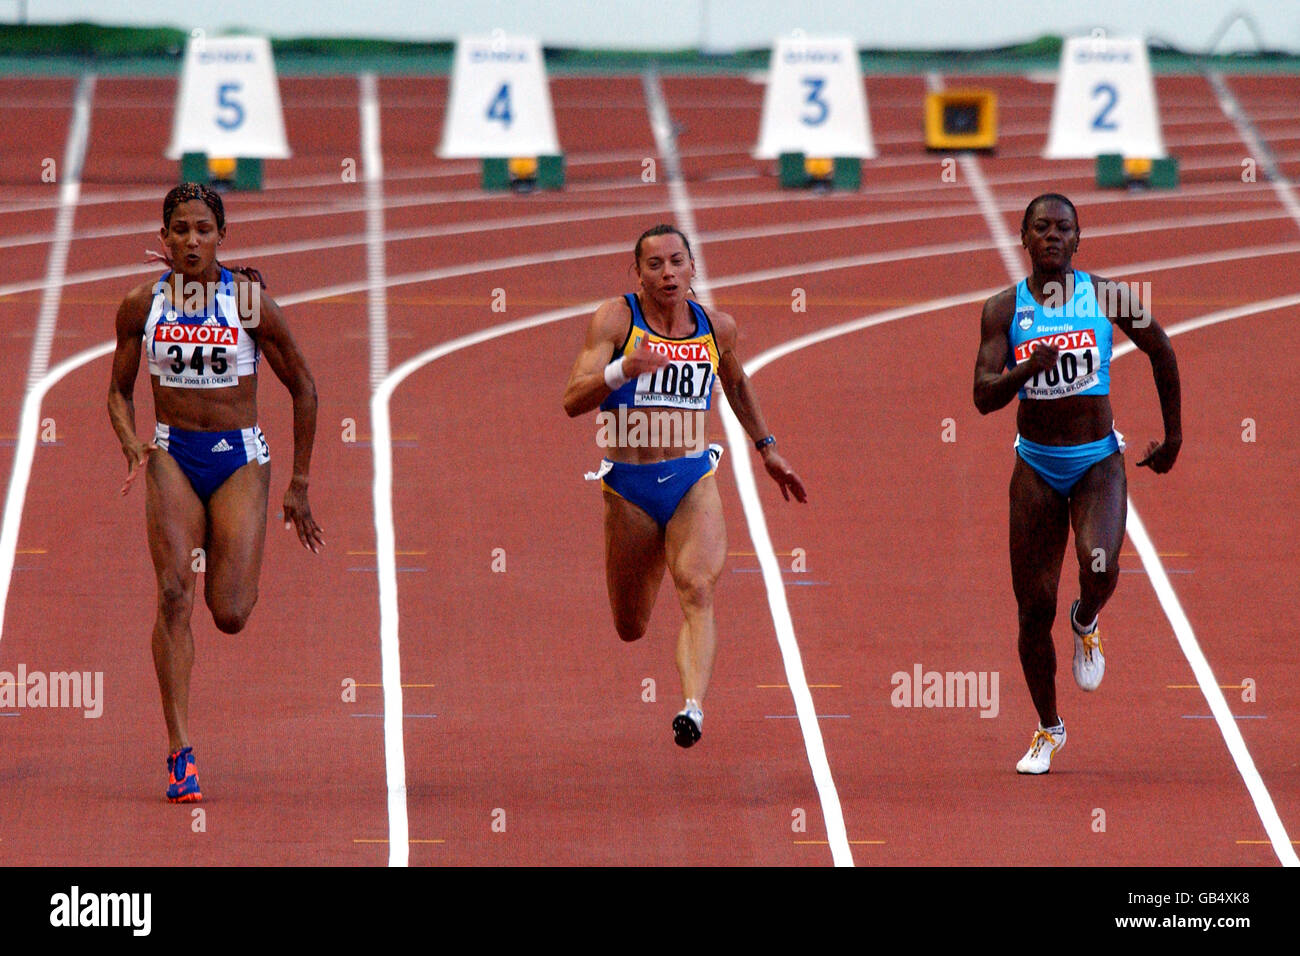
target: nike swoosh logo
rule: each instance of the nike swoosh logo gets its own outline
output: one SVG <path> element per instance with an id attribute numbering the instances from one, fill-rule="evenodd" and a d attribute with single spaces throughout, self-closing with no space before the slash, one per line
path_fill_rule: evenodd
<path id="1" fill-rule="evenodd" d="M 672 474 L 658 479 L 657 480 L 658 483 L 662 483 L 674 477 Z"/>

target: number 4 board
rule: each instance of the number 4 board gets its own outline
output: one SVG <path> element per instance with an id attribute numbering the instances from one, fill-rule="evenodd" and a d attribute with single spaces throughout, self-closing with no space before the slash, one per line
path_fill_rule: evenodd
<path id="1" fill-rule="evenodd" d="M 536 37 L 510 37 L 496 31 L 492 36 L 461 37 L 457 43 L 447 111 L 438 155 L 443 158 L 493 158 L 532 157 L 560 154 L 542 52 Z"/>

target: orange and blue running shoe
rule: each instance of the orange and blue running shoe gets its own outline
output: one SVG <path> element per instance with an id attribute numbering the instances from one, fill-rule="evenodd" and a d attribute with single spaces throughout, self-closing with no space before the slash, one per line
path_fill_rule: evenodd
<path id="1" fill-rule="evenodd" d="M 189 745 L 167 756 L 169 782 L 166 793 L 169 802 L 177 803 L 200 802 L 202 797 L 197 776 L 195 760 Z"/>

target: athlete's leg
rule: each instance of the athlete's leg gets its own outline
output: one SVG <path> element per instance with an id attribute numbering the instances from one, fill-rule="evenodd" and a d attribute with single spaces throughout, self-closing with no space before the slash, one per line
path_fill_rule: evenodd
<path id="1" fill-rule="evenodd" d="M 1070 514 L 1074 532 L 1079 567 L 1080 599 L 1076 618 L 1083 626 L 1091 623 L 1113 593 L 1118 582 L 1120 550 L 1124 539 L 1127 508 L 1126 483 L 1122 454 L 1117 452 L 1100 461 L 1087 471 L 1072 491 L 1070 502 Z"/>
<path id="2" fill-rule="evenodd" d="M 169 739 L 169 753 L 188 745 L 188 711 L 190 680 L 194 656 L 194 646 L 190 622 L 194 601 L 196 549 L 203 547 L 205 534 L 204 506 L 175 460 L 165 450 L 159 449 L 150 454 L 146 469 L 146 514 L 149 545 L 157 582 L 157 613 L 152 635 L 152 652 Z"/>
<path id="3" fill-rule="evenodd" d="M 243 629 L 257 601 L 259 576 L 264 547 L 271 465 L 251 461 L 233 473 L 210 497 L 207 510 L 207 560 L 205 578 L 205 598 L 216 625 L 223 632 L 233 634 Z"/>
<path id="4" fill-rule="evenodd" d="M 677 662 L 685 698 L 702 702 L 709 683 L 716 650 L 716 633 L 714 615 L 714 588 L 724 566 L 726 551 L 726 535 L 721 503 L 714 477 L 708 476 L 699 480 L 683 498 L 666 528 L 666 555 L 685 620 L 678 637 Z"/>
<path id="5" fill-rule="evenodd" d="M 1018 650 L 1027 684 L 1042 727 L 1053 727 L 1057 720 L 1055 684 L 1056 660 L 1051 631 L 1056 611 L 1057 591 L 1069 528 L 1069 513 L 1066 499 L 1052 488 L 1017 455 L 1010 487 L 1010 553 L 1013 585 L 1018 607 L 1019 627 Z"/>
<path id="6" fill-rule="evenodd" d="M 664 533 L 647 512 L 618 495 L 605 491 L 605 509 L 606 577 L 609 599 L 618 636 L 625 641 L 634 641 L 644 636 L 665 571 Z"/>

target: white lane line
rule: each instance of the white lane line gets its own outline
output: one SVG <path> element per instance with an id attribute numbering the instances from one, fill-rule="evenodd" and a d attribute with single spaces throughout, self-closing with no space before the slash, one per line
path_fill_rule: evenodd
<path id="1" fill-rule="evenodd" d="M 1246 114 L 1218 71 L 1209 70 L 1206 77 L 1214 91 L 1220 107 L 1224 113 L 1234 124 L 1242 140 L 1263 168 L 1279 200 L 1293 220 L 1300 226 L 1300 205 L 1290 182 L 1278 163 L 1269 144 L 1262 139 L 1252 121 Z"/>
<path id="2" fill-rule="evenodd" d="M 1190 623 L 1169 580 L 1157 551 L 1146 531 L 1130 495 L 1126 529 L 1136 548 L 1163 610 L 1175 631 L 1180 646 L 1194 673 L 1209 704 L 1235 764 L 1248 790 L 1280 861 L 1286 866 L 1300 865 L 1266 787 L 1242 738 L 1211 669 L 1200 648 Z M 996 213 L 996 206 L 980 200 L 991 230 L 995 236 L 1005 225 Z M 1008 266 L 1008 276 L 1013 284 L 1020 282 L 1022 269 Z M 1126 354 L 1116 349 L 1111 356 Z M 979 161 L 971 157 L 971 163 L 977 165 Z"/>
<path id="3" fill-rule="evenodd" d="M 367 274 L 370 386 L 373 392 L 388 371 L 387 285 L 384 234 L 383 189 L 383 165 L 377 80 L 373 73 L 365 72 L 358 76 L 364 188 L 366 204 Z M 404 744 L 403 699 L 399 649 L 395 632 L 389 642 L 381 630 L 381 679 L 383 687 L 383 715 L 390 867 L 406 867 L 409 862 L 409 825 Z M 378 552 L 383 555 L 386 542 L 379 542 Z"/>
<path id="4" fill-rule="evenodd" d="M 765 520 L 747 449 L 747 436 L 723 394 L 719 393 L 719 412 L 732 453 L 732 464 L 751 539 L 758 554 L 771 614 L 821 807 L 833 860 L 836 866 L 855 865 L 848 841 L 841 804 L 828 761 L 816 711 L 806 677 L 781 574 Z M 657 73 L 652 68 L 642 79 L 658 153 L 664 161 L 672 205 L 681 228 L 689 236 L 698 236 L 688 192 L 680 171 L 674 132 Z M 694 250 L 698 299 L 707 306 L 712 305 L 712 297 L 703 259 L 701 243 Z"/>
<path id="5" fill-rule="evenodd" d="M 41 403 L 48 390 L 68 373 L 90 361 L 113 352 L 116 341 L 110 340 L 75 355 L 46 372 L 37 380 L 29 382 L 22 409 L 12 471 L 6 495 L 2 527 L 0 531 L 0 638 L 3 637 L 5 609 L 12 579 L 19 533 L 38 435 Z"/>
<path id="6" fill-rule="evenodd" d="M 19 424 L 18 438 L 4 508 L 3 527 L 0 531 L 0 580 L 5 585 L 0 597 L 0 636 L 3 632 L 4 613 L 13 567 L 18 535 L 39 425 L 40 386 L 46 376 L 66 273 L 67 256 L 80 189 L 80 177 L 88 141 L 91 107 L 95 85 L 95 74 L 83 74 L 76 87 L 73 114 L 64 153 L 54 242 L 49 256 L 27 375 L 25 396 Z"/>
<path id="7" fill-rule="evenodd" d="M 42 285 L 42 295 L 27 376 L 28 388 L 47 371 L 66 273 L 67 259 L 81 184 L 80 179 L 88 141 L 92 102 L 95 86 L 95 73 L 82 74 L 76 88 L 74 109 L 61 169 L 56 172 L 60 175 L 59 203 L 54 228 L 54 239 L 48 259 L 46 276 Z"/>
<path id="8" fill-rule="evenodd" d="M 383 175 L 384 171 L 381 144 L 380 113 L 376 75 L 367 71 L 359 76 L 364 188 L 366 201 L 367 282 L 370 349 L 370 384 L 372 391 L 387 373 L 389 359 L 388 348 L 387 298 Z"/>
<path id="9" fill-rule="evenodd" d="M 427 350 L 404 362 L 385 376 L 375 389 L 370 400 L 374 478 L 372 493 L 376 540 L 382 668 L 385 702 L 385 733 L 389 786 L 390 866 L 406 866 L 409 838 L 406 805 L 405 762 L 401 739 L 402 694 L 401 688 L 400 621 L 396 559 L 396 537 L 392 490 L 393 482 L 391 423 L 389 404 L 393 392 L 413 371 L 443 356 L 494 338 L 595 310 L 599 301 L 534 316 L 466 335 Z"/>

